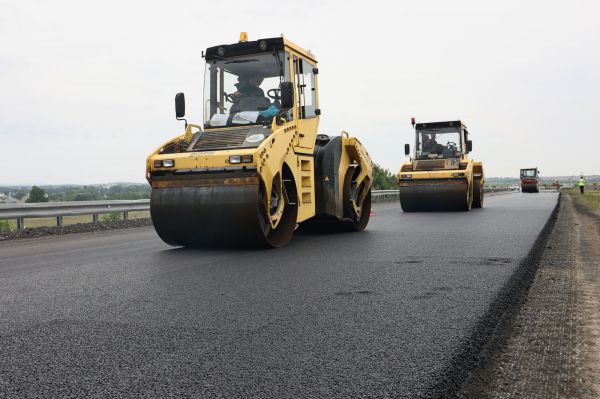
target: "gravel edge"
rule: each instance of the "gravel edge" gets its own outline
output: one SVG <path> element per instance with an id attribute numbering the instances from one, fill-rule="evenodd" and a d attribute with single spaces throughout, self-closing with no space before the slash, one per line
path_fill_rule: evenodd
<path id="1" fill-rule="evenodd" d="M 519 307 L 534 279 L 544 249 L 555 224 L 560 206 L 561 196 L 560 193 L 557 202 L 534 244 L 515 272 L 500 291 L 499 295 L 492 301 L 487 312 L 482 317 L 474 328 L 470 338 L 465 341 L 454 357 L 447 365 L 443 375 L 434 386 L 433 392 L 440 392 L 439 398 L 452 398 L 461 397 L 459 393 L 461 388 L 473 374 L 489 356 L 489 352 L 498 335 L 505 325 L 505 321 L 518 311 Z"/>
<path id="2" fill-rule="evenodd" d="M 597 312 L 600 301 L 600 276 L 598 272 L 597 261 L 600 254 L 600 215 L 568 194 L 563 198 L 557 222 L 540 259 L 540 265 L 530 288 L 516 312 L 504 321 L 504 327 L 490 348 L 481 368 L 474 372 L 457 397 L 464 398 L 488 398 L 492 399 L 520 397 L 535 398 L 598 398 L 600 394 L 600 317 Z"/>
<path id="3" fill-rule="evenodd" d="M 153 221 L 149 218 L 136 219 L 113 221 L 108 221 L 89 223 L 79 223 L 71 225 L 44 227 L 26 228 L 22 230 L 12 230 L 8 232 L 0 232 L 0 241 L 10 241 L 22 239 L 55 236 L 59 236 L 71 234 L 95 232 L 110 230 L 151 226 Z"/>

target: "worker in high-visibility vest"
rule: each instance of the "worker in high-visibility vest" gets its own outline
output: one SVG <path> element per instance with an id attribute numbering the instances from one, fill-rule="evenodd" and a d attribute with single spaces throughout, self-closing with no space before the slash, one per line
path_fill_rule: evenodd
<path id="1" fill-rule="evenodd" d="M 583 176 L 581 176 L 578 183 L 581 194 L 583 194 L 584 193 L 585 181 Z"/>

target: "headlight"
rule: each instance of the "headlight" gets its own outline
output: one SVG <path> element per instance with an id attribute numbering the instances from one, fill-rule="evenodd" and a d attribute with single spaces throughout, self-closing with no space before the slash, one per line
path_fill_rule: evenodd
<path id="1" fill-rule="evenodd" d="M 464 173 L 453 173 L 453 177 L 464 177 Z"/>
<path id="2" fill-rule="evenodd" d="M 167 159 L 165 160 L 154 160 L 153 163 L 154 168 L 166 167 L 169 168 L 174 167 L 174 160 L 172 159 Z"/>
<path id="3" fill-rule="evenodd" d="M 231 155 L 229 158 L 229 163 L 231 164 L 248 163 L 252 163 L 253 161 L 253 155 Z"/>
<path id="4" fill-rule="evenodd" d="M 412 174 L 403 174 L 402 173 L 401 178 L 405 178 L 409 179 L 412 178 Z"/>

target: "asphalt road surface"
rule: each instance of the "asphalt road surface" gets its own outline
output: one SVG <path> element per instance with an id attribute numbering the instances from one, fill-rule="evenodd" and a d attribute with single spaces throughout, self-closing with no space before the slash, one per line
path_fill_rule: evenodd
<path id="1" fill-rule="evenodd" d="M 366 232 L 337 234 L 297 234 L 289 246 L 275 250 L 188 250 L 164 245 L 150 228 L 135 229 L 0 243 L 0 397 L 218 397 L 437 397 L 462 381 L 461 367 L 472 363 L 479 348 L 473 344 L 493 326 L 494 316 L 502 312 L 502 301 L 558 201 L 556 193 L 520 194 L 487 197 L 483 208 L 466 213 L 403 213 L 396 203 L 377 207 Z"/>

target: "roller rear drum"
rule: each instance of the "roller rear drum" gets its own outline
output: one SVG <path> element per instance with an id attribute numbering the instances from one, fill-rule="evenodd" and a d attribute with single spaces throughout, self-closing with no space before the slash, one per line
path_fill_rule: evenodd
<path id="1" fill-rule="evenodd" d="M 473 194 L 473 187 L 469 188 L 468 184 L 466 180 L 430 180 L 428 181 L 421 181 L 403 182 L 400 186 L 400 201 L 403 211 L 408 212 L 431 211 L 467 211 L 471 209 Z"/>
<path id="2" fill-rule="evenodd" d="M 154 226 L 161 239 L 170 245 L 195 247 L 204 246 L 269 247 L 280 247 L 287 244 L 293 236 L 297 214 L 297 204 L 288 199 L 296 193 L 277 192 L 277 201 L 284 201 L 278 206 L 279 220 L 274 229 L 268 220 L 274 209 L 266 209 L 270 201 L 265 200 L 265 191 L 261 184 L 227 185 L 195 187 L 152 188 L 150 210 Z"/>

